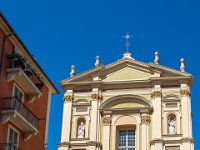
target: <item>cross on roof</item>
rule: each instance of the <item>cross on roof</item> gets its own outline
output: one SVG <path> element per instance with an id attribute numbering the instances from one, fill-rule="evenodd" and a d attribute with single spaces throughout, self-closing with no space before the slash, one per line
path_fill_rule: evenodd
<path id="1" fill-rule="evenodd" d="M 130 51 L 129 50 L 130 45 L 129 41 L 130 37 L 131 39 L 132 37 L 133 36 L 128 33 L 127 33 L 122 37 L 126 39 L 125 48 L 126 46 L 126 52 Z"/>

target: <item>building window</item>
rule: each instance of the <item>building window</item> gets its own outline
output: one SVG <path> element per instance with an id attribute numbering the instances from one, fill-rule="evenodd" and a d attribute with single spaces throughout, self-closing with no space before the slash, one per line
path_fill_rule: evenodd
<path id="1" fill-rule="evenodd" d="M 8 141 L 7 149 L 10 150 L 17 150 L 18 148 L 19 134 L 19 133 L 14 130 L 15 129 L 9 128 Z"/>
<path id="2" fill-rule="evenodd" d="M 166 145 L 165 150 L 180 150 L 180 146 L 167 146 Z"/>
<path id="3" fill-rule="evenodd" d="M 76 110 L 76 112 L 87 112 L 88 110 L 88 108 L 86 107 L 77 107 Z"/>
<path id="4" fill-rule="evenodd" d="M 177 108 L 178 106 L 178 104 L 176 103 L 166 103 L 166 108 Z"/>
<path id="5" fill-rule="evenodd" d="M 135 150 L 135 130 L 119 130 L 118 133 L 118 150 Z"/>
<path id="6" fill-rule="evenodd" d="M 23 102 L 23 98 L 24 94 L 23 93 L 18 87 L 14 86 L 14 92 L 13 96 L 18 99 L 21 103 Z"/>

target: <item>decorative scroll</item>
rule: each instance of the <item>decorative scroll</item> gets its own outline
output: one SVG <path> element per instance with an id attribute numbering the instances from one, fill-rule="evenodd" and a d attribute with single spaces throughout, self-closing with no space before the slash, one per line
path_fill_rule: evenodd
<path id="1" fill-rule="evenodd" d="M 103 100 L 103 96 L 99 94 L 95 93 L 90 95 L 92 96 L 91 97 L 92 99 Z"/>
<path id="2" fill-rule="evenodd" d="M 162 92 L 160 91 L 155 91 L 151 94 L 151 98 L 158 98 L 162 97 Z"/>
<path id="3" fill-rule="evenodd" d="M 188 90 L 180 90 L 181 97 L 182 96 L 191 96 L 191 92 Z"/>
<path id="4" fill-rule="evenodd" d="M 105 125 L 110 125 L 112 121 L 111 118 L 112 117 L 103 117 L 102 120 L 102 124 Z"/>
<path id="5" fill-rule="evenodd" d="M 74 100 L 74 96 L 72 95 L 67 95 L 65 96 L 64 97 L 64 102 L 70 102 Z"/>
<path id="6" fill-rule="evenodd" d="M 150 116 L 141 116 L 141 124 L 149 124 L 151 121 Z"/>

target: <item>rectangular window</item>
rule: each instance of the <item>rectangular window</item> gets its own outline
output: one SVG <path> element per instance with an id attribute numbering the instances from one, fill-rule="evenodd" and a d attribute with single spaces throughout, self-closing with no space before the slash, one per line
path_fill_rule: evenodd
<path id="1" fill-rule="evenodd" d="M 77 107 L 76 110 L 76 112 L 87 112 L 88 108 L 86 107 Z"/>
<path id="2" fill-rule="evenodd" d="M 165 150 L 180 150 L 180 146 L 167 146 L 166 145 Z"/>
<path id="3" fill-rule="evenodd" d="M 18 143 L 19 135 L 14 129 L 10 128 L 9 131 L 8 143 L 7 148 L 9 150 L 17 150 L 18 148 Z"/>
<path id="4" fill-rule="evenodd" d="M 135 130 L 121 130 L 119 131 L 118 132 L 118 150 L 135 150 Z"/>
<path id="5" fill-rule="evenodd" d="M 177 103 L 166 103 L 166 108 L 177 108 Z"/>
<path id="6" fill-rule="evenodd" d="M 23 102 L 23 94 L 21 90 L 18 90 L 20 89 L 15 86 L 14 89 L 14 95 L 13 96 L 19 100 L 21 102 Z"/>

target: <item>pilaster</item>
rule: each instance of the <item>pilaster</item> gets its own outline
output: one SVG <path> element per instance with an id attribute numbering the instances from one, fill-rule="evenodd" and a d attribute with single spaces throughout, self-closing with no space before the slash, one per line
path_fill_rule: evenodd
<path id="1" fill-rule="evenodd" d="M 152 137 L 153 139 L 157 139 L 161 138 L 162 134 L 162 110 L 161 101 L 162 95 L 161 86 L 160 84 L 162 83 L 157 83 L 154 85 L 154 89 L 151 95 L 152 99 L 153 111 L 154 109 L 152 116 L 152 131 L 155 131 L 153 132 L 152 133 Z"/>
<path id="2" fill-rule="evenodd" d="M 92 98 L 91 103 L 91 119 L 90 134 L 90 141 L 94 141 L 97 142 L 98 140 L 97 135 L 98 137 L 98 126 L 99 122 L 98 118 L 99 114 L 98 110 L 99 104 L 99 100 L 100 102 L 103 98 L 98 87 L 93 87 L 91 97 Z"/>
<path id="3" fill-rule="evenodd" d="M 153 110 L 154 110 L 152 116 L 152 142 L 153 140 L 152 144 L 154 144 L 151 146 L 151 150 L 162 150 L 163 148 L 162 131 L 162 97 L 161 82 L 158 81 L 154 83 L 154 89 L 151 95 L 152 100 Z"/>
<path id="4" fill-rule="evenodd" d="M 148 131 L 149 133 L 149 124 L 151 120 L 149 115 L 145 114 L 144 113 L 141 117 L 141 123 L 142 137 L 142 149 L 140 150 L 148 150 L 148 149 L 149 141 L 148 143 L 149 136 Z"/>
<path id="5" fill-rule="evenodd" d="M 67 90 L 64 95 L 64 102 L 63 115 L 62 132 L 61 139 L 61 143 L 66 143 L 70 142 L 71 129 L 71 125 L 72 109 L 72 101 L 74 100 L 73 91 L 74 90 Z M 60 144 L 60 146 L 59 150 L 64 150 L 68 150 L 69 149 L 67 144 Z M 65 148 L 63 149 L 63 145 Z"/>
<path id="6" fill-rule="evenodd" d="M 181 102 L 182 112 L 181 111 L 182 115 L 182 131 L 183 137 L 188 137 L 192 138 L 192 125 L 191 118 L 192 120 L 191 115 L 191 104 L 190 93 L 190 89 L 188 85 L 187 87 L 187 84 L 182 83 L 180 87 Z"/>
<path id="7" fill-rule="evenodd" d="M 109 150 L 110 148 L 110 134 L 111 120 L 111 115 L 109 114 L 106 115 L 102 117 L 103 132 L 103 136 L 102 140 L 103 138 L 102 145 L 103 146 L 102 149 L 105 150 Z"/>
<path id="8" fill-rule="evenodd" d="M 191 107 L 191 97 L 190 88 L 187 83 L 188 82 L 181 81 L 180 91 L 181 99 L 182 121 L 182 133 L 184 138 L 182 139 L 183 149 L 193 150 L 194 148 L 194 143 L 192 137 L 192 124 Z"/>

